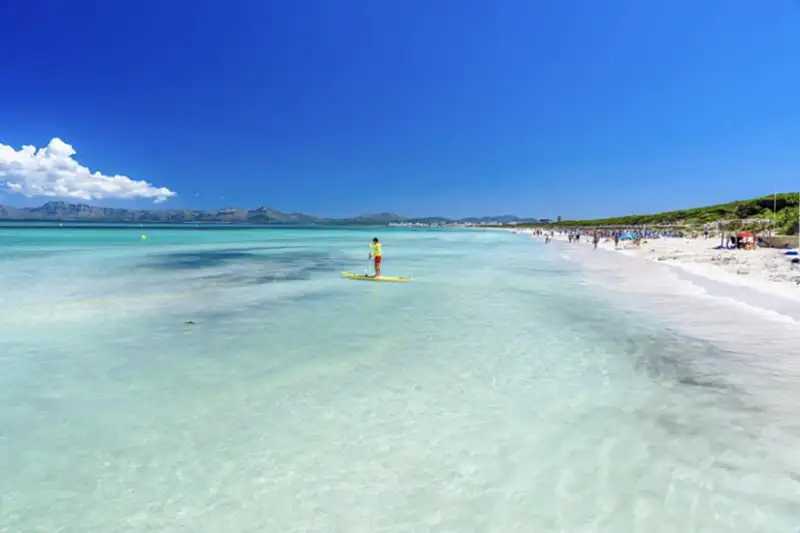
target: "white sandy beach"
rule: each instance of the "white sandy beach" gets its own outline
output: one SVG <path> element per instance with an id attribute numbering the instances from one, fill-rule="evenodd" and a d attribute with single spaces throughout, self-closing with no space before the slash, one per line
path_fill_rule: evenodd
<path id="1" fill-rule="evenodd" d="M 785 256 L 785 250 L 762 248 L 751 250 L 736 250 L 716 249 L 720 242 L 719 238 L 695 238 L 662 237 L 645 241 L 638 247 L 631 241 L 621 241 L 616 249 L 612 240 L 602 239 L 597 249 L 626 256 L 634 260 L 643 260 L 657 262 L 677 268 L 686 273 L 713 282 L 724 284 L 731 288 L 747 289 L 772 298 L 775 305 L 768 305 L 769 309 L 780 308 L 783 314 L 800 320 L 800 265 L 790 263 L 793 256 Z M 584 234 L 578 244 L 569 245 L 589 249 L 593 246 L 590 236 Z M 564 244 L 568 242 L 568 234 L 555 234 L 553 240 Z M 544 237 L 533 237 L 540 240 Z"/>

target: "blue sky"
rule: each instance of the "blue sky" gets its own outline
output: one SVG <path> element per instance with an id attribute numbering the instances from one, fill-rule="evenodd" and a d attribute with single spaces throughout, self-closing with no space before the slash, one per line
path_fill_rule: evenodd
<path id="1" fill-rule="evenodd" d="M 800 188 L 800 2 L 736 0 L 561 0 L 407 0 L 400 2 L 367 0 L 85 1 L 3 1 L 0 10 L 0 144 L 18 151 L 24 144 L 43 148 L 54 136 L 73 146 L 80 165 L 107 175 L 122 175 L 176 192 L 162 207 L 201 208 L 268 205 L 283 210 L 335 216 L 387 210 L 409 215 L 480 215 L 510 213 L 531 216 L 592 217 L 688 207 Z M 81 185 L 51 161 L 48 171 L 15 176 L 17 190 L 33 194 L 43 175 L 52 176 L 48 190 L 75 196 Z M 89 203 L 135 207 L 152 206 L 152 198 L 139 198 L 129 182 L 118 182 L 120 189 L 104 189 Z M 4 191 L 0 203 L 30 205 L 53 199 Z M 124 189 L 128 198 L 110 197 Z"/>

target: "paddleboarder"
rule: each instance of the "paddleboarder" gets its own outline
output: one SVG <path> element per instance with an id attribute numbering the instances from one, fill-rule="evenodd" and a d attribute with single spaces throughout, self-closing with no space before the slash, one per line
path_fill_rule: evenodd
<path id="1" fill-rule="evenodd" d="M 381 244 L 378 238 L 373 238 L 372 243 L 369 245 L 371 250 L 369 258 L 373 260 L 374 264 L 374 270 L 375 272 L 374 277 L 381 277 L 382 248 Z"/>

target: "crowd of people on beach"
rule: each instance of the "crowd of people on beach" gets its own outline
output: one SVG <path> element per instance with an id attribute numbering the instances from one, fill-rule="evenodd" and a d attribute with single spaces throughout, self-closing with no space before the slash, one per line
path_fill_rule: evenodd
<path id="1" fill-rule="evenodd" d="M 625 230 L 625 231 L 605 229 L 594 229 L 554 230 L 534 229 L 531 234 L 535 237 L 539 237 L 544 239 L 545 243 L 549 243 L 557 236 L 562 237 L 566 234 L 567 240 L 570 244 L 577 244 L 581 242 L 590 242 L 596 250 L 600 242 L 614 242 L 615 249 L 619 247 L 622 241 L 630 241 L 634 246 L 639 247 L 648 238 L 657 238 L 661 236 L 667 236 L 664 232 L 660 233 L 654 232 L 645 232 L 637 230 Z"/>
<path id="2" fill-rule="evenodd" d="M 637 255 L 652 257 L 658 261 L 667 260 L 694 263 L 722 264 L 737 274 L 751 272 L 754 268 L 762 272 L 769 281 L 788 281 L 795 285 L 800 285 L 800 278 L 796 273 L 800 266 L 799 250 L 784 246 L 770 246 L 769 237 L 746 231 L 711 231 L 707 225 L 701 233 L 690 229 L 669 229 L 585 228 L 534 228 L 519 232 L 542 238 L 546 244 L 558 239 L 573 244 L 588 243 L 596 250 L 601 243 L 607 245 L 613 242 L 613 248 L 604 245 L 605 249 L 636 251 Z M 748 253 L 741 255 L 737 252 L 759 250 L 758 254 L 752 256 Z M 713 246 L 707 242 L 712 239 L 719 239 L 719 244 Z M 786 266 L 781 267 L 781 255 L 788 259 Z M 733 255 L 719 255 L 726 253 Z"/>
<path id="3" fill-rule="evenodd" d="M 549 243 L 558 236 L 562 240 L 566 235 L 566 240 L 571 244 L 577 244 L 583 242 L 592 243 L 596 249 L 597 244 L 603 242 L 613 242 L 616 248 L 623 244 L 630 244 L 638 248 L 649 240 L 668 238 L 684 238 L 697 239 L 701 236 L 695 231 L 688 233 L 682 231 L 672 230 L 609 229 L 605 228 L 549 229 L 536 228 L 528 231 L 532 236 L 543 238 L 545 243 Z M 726 236 L 721 240 L 726 247 L 736 249 L 752 249 L 755 236 L 751 233 L 735 233 Z M 719 238 L 719 235 L 711 233 L 705 226 L 702 235 L 704 240 L 711 238 Z"/>

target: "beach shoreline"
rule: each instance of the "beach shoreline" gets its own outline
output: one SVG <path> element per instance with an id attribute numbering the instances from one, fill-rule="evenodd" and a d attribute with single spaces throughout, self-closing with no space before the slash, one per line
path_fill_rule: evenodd
<path id="1" fill-rule="evenodd" d="M 600 253 L 612 253 L 634 261 L 656 263 L 668 266 L 683 279 L 703 286 L 707 293 L 734 299 L 750 306 L 777 313 L 800 323 L 800 265 L 790 263 L 793 256 L 785 256 L 785 250 L 762 248 L 753 250 L 717 249 L 718 240 L 711 238 L 660 237 L 643 241 L 639 247 L 631 241 L 621 241 L 617 247 L 611 239 L 602 239 L 595 250 Z M 584 235 L 579 243 L 569 243 L 567 234 L 554 234 L 551 239 L 558 245 L 580 250 L 592 251 L 593 245 L 591 237 Z M 580 262 L 587 261 L 589 256 L 580 254 L 571 258 Z M 544 241 L 544 237 L 521 231 L 537 240 Z"/>

